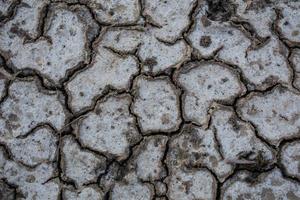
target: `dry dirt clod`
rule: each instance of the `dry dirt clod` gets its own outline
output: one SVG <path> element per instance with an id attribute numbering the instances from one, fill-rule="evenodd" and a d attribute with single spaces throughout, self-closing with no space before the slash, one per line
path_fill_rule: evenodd
<path id="1" fill-rule="evenodd" d="M 4 149 L 0 146 L 0 179 L 5 179 L 9 184 L 14 185 L 18 188 L 19 192 L 24 196 L 24 199 L 57 199 L 59 195 L 60 186 L 59 186 L 59 181 L 55 180 L 47 181 L 56 175 L 56 170 L 54 164 L 48 164 L 44 163 L 34 168 L 27 168 L 22 165 L 7 158 Z"/>
<path id="2" fill-rule="evenodd" d="M 168 192 L 167 197 L 172 200 L 180 199 L 184 200 L 195 199 L 215 199 L 216 197 L 217 183 L 214 177 L 208 170 L 204 169 L 187 170 L 185 169 L 179 169 L 171 172 L 170 176 L 169 176 L 167 181 L 168 185 Z"/>
<path id="3" fill-rule="evenodd" d="M 184 91 L 182 98 L 183 106 L 183 115 L 185 120 L 194 122 L 200 125 L 206 125 L 208 122 L 207 112 L 212 102 L 217 101 L 223 102 L 232 103 L 236 97 L 243 95 L 245 92 L 245 87 L 239 79 L 238 74 L 231 70 L 226 66 L 218 63 L 206 62 L 193 62 L 185 65 L 180 69 L 176 76 L 178 84 L 181 86 Z"/>
<path id="4" fill-rule="evenodd" d="M 96 48 L 98 53 L 96 55 L 94 60 L 86 70 L 79 72 L 73 76 L 69 82 L 65 86 L 66 89 L 70 97 L 69 101 L 71 108 L 74 112 L 78 112 L 91 106 L 93 102 L 97 97 L 105 94 L 109 88 L 120 90 L 129 90 L 130 81 L 133 76 L 138 73 L 138 62 L 136 58 L 132 55 L 128 55 L 122 56 L 111 51 L 112 50 L 107 49 L 100 45 Z"/>
<path id="5" fill-rule="evenodd" d="M 43 88 L 37 78 L 31 78 L 16 80 L 9 86 L 8 91 L 8 96 L 4 100 L 0 106 L 0 114 L 1 112 L 0 125 L 1 129 L 0 132 L 2 140 L 7 140 L 21 136 L 25 136 L 29 132 L 38 125 L 43 124 L 49 124 L 58 130 L 62 129 L 66 121 L 68 114 L 67 110 L 63 106 L 62 94 L 59 92 L 47 90 Z"/>
<path id="6" fill-rule="evenodd" d="M 66 180 L 70 180 L 75 182 L 76 186 L 80 188 L 85 184 L 92 183 L 96 183 L 98 176 L 103 173 L 106 167 L 106 158 L 102 156 L 95 154 L 85 149 L 82 149 L 72 136 L 65 136 L 62 140 L 62 148 L 61 152 L 62 154 L 62 158 L 61 167 L 63 171 L 63 178 Z"/>
<path id="7" fill-rule="evenodd" d="M 154 194 L 154 189 L 151 185 L 146 183 L 142 183 L 139 181 L 134 173 L 128 173 L 123 182 L 117 182 L 114 186 L 112 190 L 110 195 L 112 200 L 113 199 L 123 200 L 132 199 L 146 200 L 150 200 L 153 198 Z"/>
<path id="8" fill-rule="evenodd" d="M 134 87 L 135 89 L 134 94 L 135 98 L 132 107 L 133 111 L 137 116 L 138 121 L 141 129 L 144 134 L 149 134 L 152 132 L 170 132 L 175 131 L 178 129 L 181 122 L 180 114 L 179 101 L 179 91 L 172 83 L 168 77 L 161 77 L 153 78 L 146 76 L 138 76 L 134 81 Z"/>
<path id="9" fill-rule="evenodd" d="M 241 198 L 246 199 L 299 199 L 300 197 L 299 188 L 300 190 L 300 184 L 283 177 L 279 169 L 276 168 L 271 171 L 261 174 L 257 177 L 250 173 L 245 171 L 238 172 L 235 176 L 230 179 L 222 186 L 221 191 L 221 199 L 237 199 Z"/>
<path id="10" fill-rule="evenodd" d="M 252 200 L 300 200 L 300 194 L 300 38 L 300 1 L 296 0 L 0 0 L 0 199 L 37 200 L 99 200 L 235 200 L 247 199 Z"/>
<path id="11" fill-rule="evenodd" d="M 269 38 L 263 45 L 257 46 L 255 45 L 248 34 L 240 28 L 227 21 L 214 21 L 209 19 L 207 14 L 208 6 L 204 0 L 196 11 L 195 23 L 190 32 L 187 38 L 195 49 L 194 55 L 198 58 L 210 58 L 214 57 L 221 61 L 238 67 L 242 71 L 243 77 L 249 83 L 248 87 L 252 89 L 263 90 L 278 83 L 281 83 L 287 85 L 291 85 L 292 72 L 290 70 L 287 62 L 288 52 L 282 41 L 274 34 L 266 36 Z M 203 45 L 203 39 L 210 37 L 209 45 Z"/>
<path id="12" fill-rule="evenodd" d="M 17 17 L 13 20 L 5 24 L 5 30 L 11 30 L 8 32 L 3 32 L 0 37 L 2 42 L 0 42 L 0 51 L 3 52 L 9 65 L 13 66 L 18 70 L 30 69 L 37 71 L 56 84 L 58 86 L 68 71 L 75 68 L 84 63 L 88 64 L 90 51 L 89 49 L 90 35 L 95 35 L 94 30 L 98 29 L 97 25 L 93 20 L 87 9 L 77 6 L 68 7 L 64 4 L 58 4 L 56 5 L 50 6 L 45 14 L 46 5 L 41 5 L 40 10 L 36 11 L 38 15 L 48 15 L 44 23 L 44 27 L 41 27 L 43 35 L 33 34 L 30 35 L 30 30 L 24 29 L 27 27 L 18 26 L 19 22 Z M 27 14 L 29 7 L 21 13 Z M 32 5 L 32 8 L 37 7 L 40 3 Z M 29 43 L 25 41 L 29 39 Z"/>
<path id="13" fill-rule="evenodd" d="M 177 41 L 176 39 L 180 38 L 182 34 L 189 25 L 190 23 L 189 16 L 197 2 L 196 0 L 179 0 L 175 1 L 169 0 L 162 1 L 158 0 L 145 0 L 143 14 L 149 22 L 159 27 L 154 28 L 154 33 L 156 37 L 164 41 L 171 42 Z"/>
<path id="14" fill-rule="evenodd" d="M 110 157 L 115 157 L 118 161 L 123 160 L 127 158 L 129 154 L 130 146 L 132 146 L 140 140 L 141 136 L 138 132 L 137 128 L 135 124 L 135 118 L 130 113 L 130 105 L 132 100 L 130 95 L 126 94 L 120 95 L 110 96 L 101 101 L 98 102 L 93 112 L 90 112 L 83 117 L 83 119 L 78 122 L 77 127 L 76 133 L 79 139 L 83 145 L 94 150 L 99 152 L 105 154 Z"/>
<path id="15" fill-rule="evenodd" d="M 279 86 L 274 88 L 270 91 L 265 93 L 252 93 L 247 96 L 239 101 L 238 106 L 238 111 L 242 118 L 253 123 L 256 127 L 258 131 L 258 134 L 264 138 L 270 143 L 277 146 L 282 140 L 291 138 L 295 137 L 299 137 L 300 120 L 299 116 L 300 112 L 300 97 L 298 93 L 289 90 L 289 89 Z"/>

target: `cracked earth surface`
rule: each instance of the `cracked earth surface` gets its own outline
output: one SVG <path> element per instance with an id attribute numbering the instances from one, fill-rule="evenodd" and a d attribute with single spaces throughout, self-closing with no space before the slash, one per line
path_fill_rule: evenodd
<path id="1" fill-rule="evenodd" d="M 0 200 L 24 199 L 31 200 L 86 200 L 201 200 L 244 200 L 300 200 L 300 1 L 292 0 L 84 0 L 0 0 Z"/>

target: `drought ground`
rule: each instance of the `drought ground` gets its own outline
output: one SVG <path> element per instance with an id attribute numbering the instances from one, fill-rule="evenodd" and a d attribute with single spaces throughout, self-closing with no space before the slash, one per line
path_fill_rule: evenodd
<path id="1" fill-rule="evenodd" d="M 239 200 L 243 199 L 256 200 L 300 200 L 300 1 L 285 0 L 92 0 L 0 0 L 0 200 L 23 199 L 34 200 L 59 199 L 74 200 L 78 199 L 145 200 Z"/>

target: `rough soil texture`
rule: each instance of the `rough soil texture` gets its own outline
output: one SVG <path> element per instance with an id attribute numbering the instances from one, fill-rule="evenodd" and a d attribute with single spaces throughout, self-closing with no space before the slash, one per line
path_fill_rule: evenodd
<path id="1" fill-rule="evenodd" d="M 300 200 L 300 1 L 294 0 L 0 0 L 0 200 L 190 200 Z"/>

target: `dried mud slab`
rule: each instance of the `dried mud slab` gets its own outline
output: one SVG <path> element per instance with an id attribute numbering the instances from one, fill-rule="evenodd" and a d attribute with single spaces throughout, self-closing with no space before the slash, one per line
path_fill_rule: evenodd
<path id="1" fill-rule="evenodd" d="M 154 37 L 155 33 L 147 33 L 143 38 L 142 43 L 139 49 L 138 54 L 142 62 L 143 66 L 142 71 L 149 72 L 153 74 L 157 74 L 171 68 L 179 68 L 183 62 L 187 60 L 190 56 L 191 50 L 187 43 L 183 40 L 179 40 L 174 44 L 167 44 L 160 41 Z"/>
<path id="2" fill-rule="evenodd" d="M 139 27 L 134 28 L 136 29 L 117 28 L 111 29 L 107 31 L 103 38 L 101 42 L 103 46 L 108 47 L 112 49 L 117 52 L 124 54 L 129 53 L 134 53 L 137 49 L 137 54 L 142 63 L 142 71 L 150 74 L 156 75 L 169 69 L 174 68 L 179 68 L 181 64 L 185 61 L 190 58 L 191 50 L 187 43 L 183 40 L 179 40 L 173 44 L 168 44 L 161 41 L 156 38 L 154 31 L 149 28 Z"/>
<path id="3" fill-rule="evenodd" d="M 141 139 L 141 135 L 138 132 L 135 119 L 130 113 L 130 105 L 132 100 L 130 95 L 126 94 L 120 95 L 113 95 L 109 96 L 102 100 L 98 102 L 93 112 L 90 112 L 84 116 L 82 120 L 78 124 L 77 135 L 82 145 L 99 152 L 105 154 L 110 157 L 119 160 L 123 160 L 127 158 L 129 154 L 129 148 L 139 141 Z"/>
<path id="4" fill-rule="evenodd" d="M 80 0 L 80 2 L 85 3 L 94 11 L 96 19 L 101 23 L 103 24 L 110 25 L 128 25 L 137 23 L 137 22 L 140 18 L 140 8 L 139 1 L 137 0 Z"/>
<path id="5" fill-rule="evenodd" d="M 278 22 L 277 23 L 277 29 L 278 27 L 280 33 L 284 40 L 286 40 L 290 45 L 295 46 L 299 46 L 300 44 L 300 23 L 298 19 L 300 18 L 300 3 L 296 1 L 294 2 L 290 1 L 286 1 L 288 2 L 282 3 L 278 6 L 280 11 L 280 17 Z"/>
<path id="6" fill-rule="evenodd" d="M 293 177 L 298 178 L 296 179 L 300 180 L 300 143 L 299 141 L 295 141 L 293 142 L 289 142 L 282 146 L 280 158 L 282 159 L 280 161 L 284 168 L 286 173 L 290 176 Z"/>
<path id="7" fill-rule="evenodd" d="M 57 147 L 58 138 L 54 131 L 49 128 L 45 127 L 41 127 L 34 130 L 34 131 L 24 138 L 12 138 L 8 139 L 4 138 L 0 138 L 0 142 L 6 144 L 15 160 L 29 166 L 35 166 L 44 162 L 52 162 L 56 159 Z"/>
<path id="8" fill-rule="evenodd" d="M 143 181 L 149 181 L 154 182 L 152 181 L 160 180 L 166 176 L 167 174 L 166 170 L 162 161 L 165 153 L 166 148 L 166 144 L 168 140 L 168 136 L 162 136 L 156 135 L 158 136 L 152 136 L 146 137 L 140 145 L 133 149 L 133 153 L 132 160 L 130 164 L 135 169 L 137 177 Z"/>
<path id="9" fill-rule="evenodd" d="M 145 31 L 143 27 L 129 28 L 118 28 L 112 27 L 114 28 L 109 28 L 102 37 L 101 42 L 101 44 L 105 47 L 107 47 L 113 49 L 113 50 L 122 54 L 126 54 L 130 53 L 133 54 L 139 47 L 142 42 L 143 36 Z"/>
<path id="10" fill-rule="evenodd" d="M 211 114 L 211 128 L 215 131 L 216 139 L 220 146 L 220 150 L 226 162 L 232 164 L 237 164 L 244 165 L 249 168 L 262 169 L 266 168 L 272 163 L 276 162 L 276 159 L 273 150 L 266 144 L 258 138 L 256 137 L 254 127 L 250 124 L 243 121 L 238 118 L 234 111 L 231 107 L 226 107 L 218 105 L 213 106 L 214 109 Z"/>
<path id="11" fill-rule="evenodd" d="M 161 40 L 169 42 L 174 42 L 181 37 L 183 32 L 187 29 L 190 24 L 190 14 L 195 6 L 196 4 L 196 0 L 184 0 L 172 1 L 168 0 L 164 1 L 156 0 L 144 0 L 144 7 L 143 14 L 148 22 L 154 25 L 153 30 L 154 28 L 155 36 Z"/>
<path id="12" fill-rule="evenodd" d="M 169 78 L 163 76 L 155 78 L 150 77 L 142 75 L 138 77 L 134 80 L 133 86 L 134 90 L 134 101 L 132 107 L 133 112 L 137 115 L 138 122 L 140 126 L 141 130 L 143 134 L 148 134 L 152 132 L 170 132 L 174 131 L 178 129 L 181 122 L 180 114 L 179 101 L 179 92 L 172 83 Z"/>
<path id="13" fill-rule="evenodd" d="M 102 191 L 99 189 L 95 187 L 84 187 L 83 189 L 79 190 L 64 189 L 63 192 L 63 199 L 70 200 L 87 200 L 85 199 L 94 200 L 100 200 L 104 199 L 104 195 Z"/>
<path id="14" fill-rule="evenodd" d="M 177 81 L 184 91 L 182 99 L 183 103 L 183 116 L 186 121 L 191 121 L 200 125 L 204 125 L 208 123 L 208 118 L 207 114 L 210 104 L 215 101 L 230 103 L 233 103 L 234 99 L 239 96 L 245 93 L 245 88 L 243 84 L 239 79 L 239 75 L 224 65 L 216 63 L 204 62 L 193 62 L 187 64 L 183 66 L 181 70 L 177 73 L 176 78 Z"/>
<path id="15" fill-rule="evenodd" d="M 94 60 L 89 67 L 85 71 L 81 71 L 76 74 L 71 79 L 65 86 L 70 98 L 69 99 L 69 104 L 74 112 L 78 112 L 83 109 L 90 107 L 94 100 L 98 97 L 102 95 L 110 88 L 121 90 L 129 90 L 130 82 L 133 76 L 137 74 L 139 70 L 138 67 L 138 61 L 134 56 L 130 55 L 122 55 L 115 53 L 110 50 L 99 45 L 97 48 L 97 53 Z"/>
<path id="16" fill-rule="evenodd" d="M 149 200 L 153 199 L 154 193 L 154 191 L 150 184 L 144 183 L 140 183 L 142 182 L 138 181 L 136 175 L 130 173 L 124 178 L 126 179 L 122 182 L 117 182 L 114 186 L 110 194 L 111 199 L 124 200 L 132 199 L 145 200 Z"/>
<path id="17" fill-rule="evenodd" d="M 183 200 L 198 199 L 216 199 L 217 186 L 217 182 L 212 174 L 208 170 L 199 168 L 201 169 L 185 170 L 187 169 L 179 169 L 175 171 L 172 171 L 170 175 L 167 179 L 168 191 L 167 195 L 170 200 L 175 200 L 179 199 Z"/>
<path id="18" fill-rule="evenodd" d="M 251 48 L 251 40 L 240 30 L 228 22 L 211 21 L 206 15 L 207 5 L 203 4 L 198 11 L 196 18 L 196 23 L 188 36 L 188 39 L 196 50 L 195 54 L 199 57 L 212 57 L 216 56 L 216 58 L 232 65 L 237 66 L 241 69 L 244 77 L 247 80 L 249 89 L 254 89 L 263 90 L 277 83 L 281 83 L 287 85 L 289 85 L 291 81 L 291 72 L 286 61 L 287 57 L 287 50 L 279 40 L 274 36 L 270 37 L 266 43 L 258 48 Z"/>
<path id="19" fill-rule="evenodd" d="M 17 6 L 17 11 L 14 17 L 3 24 L 0 29 L 0 51 L 13 51 L 17 49 L 12 48 L 22 44 L 24 39 L 37 38 L 39 34 L 40 17 L 42 16 L 42 12 L 44 11 L 45 7 L 49 2 L 48 0 L 22 0 L 21 4 Z"/>
<path id="20" fill-rule="evenodd" d="M 291 79 L 291 70 L 288 65 L 287 59 L 288 57 L 287 50 L 279 40 L 275 38 L 270 38 L 268 42 L 265 45 L 258 49 L 249 50 L 246 57 L 247 59 L 247 68 L 242 69 L 245 75 L 249 80 L 253 84 L 257 85 L 257 89 L 264 89 L 277 83 L 281 83 L 285 85 L 290 85 Z"/>
<path id="21" fill-rule="evenodd" d="M 249 172 L 245 171 L 238 172 L 234 177 L 230 179 L 222 186 L 221 191 L 221 199 L 230 199 L 234 200 L 241 199 L 286 199 L 295 199 L 295 200 L 300 198 L 300 184 L 289 179 L 283 177 L 279 169 L 276 168 L 271 171 L 263 173 L 259 175 L 254 175 Z"/>
<path id="22" fill-rule="evenodd" d="M 45 23 L 45 27 L 43 27 L 45 36 L 35 41 L 24 44 L 20 42 L 15 44 L 14 46 L 9 46 L 9 49 L 3 48 L 2 51 L 9 51 L 7 59 L 9 64 L 13 66 L 17 69 L 31 69 L 36 70 L 46 77 L 53 81 L 55 84 L 59 84 L 69 70 L 75 68 L 84 63 L 88 63 L 89 55 L 89 41 L 88 34 L 95 35 L 93 25 L 96 29 L 97 26 L 88 12 L 88 10 L 79 6 L 74 6 L 69 8 L 63 4 L 59 4 L 50 7 L 48 17 Z"/>
<path id="23" fill-rule="evenodd" d="M 71 181 L 75 183 L 77 187 L 81 187 L 85 184 L 94 183 L 96 182 L 99 175 L 105 171 L 106 165 L 106 158 L 102 156 L 93 153 L 87 150 L 81 148 L 72 136 L 65 136 L 62 140 L 62 158 L 61 167 L 63 171 L 63 178 Z"/>
<path id="24" fill-rule="evenodd" d="M 295 137 L 299 137 L 300 120 L 299 116 L 300 110 L 300 95 L 280 86 L 277 86 L 273 90 L 266 93 L 261 93 L 255 92 L 242 99 L 238 103 L 238 111 L 242 117 L 244 119 L 253 123 L 256 127 L 258 131 L 258 134 L 268 141 L 270 144 L 277 145 L 283 140 Z"/>
<path id="25" fill-rule="evenodd" d="M 204 129 L 190 124 L 184 126 L 180 134 L 172 137 L 169 147 L 169 151 L 167 155 L 167 160 L 168 166 L 175 169 L 186 166 L 195 167 L 206 167 L 212 171 L 222 183 L 228 176 L 232 174 L 236 166 L 258 169 L 263 169 L 268 167 L 275 162 L 275 156 L 273 151 L 265 144 L 256 137 L 254 129 L 251 125 L 238 119 L 234 112 L 231 108 L 221 106 L 214 104 L 213 106 L 214 110 L 211 113 L 211 124 L 209 129 Z"/>
<path id="26" fill-rule="evenodd" d="M 187 38 L 191 43 L 194 48 L 198 51 L 194 53 L 197 53 L 199 57 L 212 57 L 218 50 L 221 58 L 224 53 L 224 58 L 227 52 L 229 55 L 229 48 L 232 57 L 231 60 L 237 63 L 238 59 L 244 57 L 244 53 L 249 46 L 251 45 L 251 41 L 244 35 L 244 33 L 233 27 L 229 22 L 215 21 L 209 19 L 207 13 L 209 9 L 207 3 L 203 0 L 196 11 L 195 16 L 195 23 L 189 33 Z"/>
<path id="27" fill-rule="evenodd" d="M 270 1 L 266 1 L 264 0 L 260 1 L 256 0 L 252 1 L 234 0 L 231 1 L 237 6 L 236 12 L 237 18 L 233 20 L 240 22 L 246 22 L 250 24 L 254 30 L 256 34 L 260 37 L 264 39 L 269 36 L 270 36 L 275 33 L 272 33 L 271 28 L 276 19 L 276 13 L 274 9 L 274 3 Z"/>
<path id="28" fill-rule="evenodd" d="M 49 164 L 42 164 L 34 168 L 27 168 L 22 165 L 8 159 L 3 148 L 0 146 L 0 178 L 5 179 L 8 183 L 17 187 L 19 192 L 25 197 L 22 199 L 58 199 L 60 188 L 59 183 L 55 180 L 47 181 L 51 178 L 55 176 L 56 170 L 53 165 Z"/>
<path id="29" fill-rule="evenodd" d="M 197 167 L 206 167 L 215 173 L 218 179 L 222 182 L 232 173 L 233 173 L 234 167 L 232 164 L 226 162 L 222 156 L 219 150 L 218 142 L 215 137 L 213 130 L 205 130 L 194 125 L 189 124 L 184 126 L 180 134 L 172 137 L 170 141 L 169 150 L 167 156 L 167 162 L 169 168 L 178 168 L 186 166 Z"/>
<path id="30" fill-rule="evenodd" d="M 9 139 L 26 135 L 30 131 L 38 125 L 43 124 L 49 124 L 58 130 L 63 128 L 65 122 L 68 115 L 62 104 L 61 94 L 58 92 L 43 89 L 39 81 L 35 78 L 29 78 L 25 79 L 19 79 L 14 81 L 9 87 L 8 91 L 8 95 L 5 99 L 0 106 L 0 125 L 1 129 L 0 134 L 3 140 Z"/>

